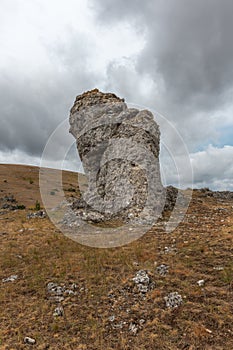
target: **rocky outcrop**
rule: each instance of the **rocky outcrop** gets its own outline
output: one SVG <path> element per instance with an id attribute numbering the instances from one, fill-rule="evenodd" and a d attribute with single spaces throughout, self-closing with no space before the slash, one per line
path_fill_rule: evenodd
<path id="1" fill-rule="evenodd" d="M 1 209 L 10 210 L 21 210 L 25 209 L 25 206 L 21 204 L 18 204 L 16 199 L 15 199 L 13 195 L 9 194 L 11 195 L 7 195 L 2 198 L 0 198 L 0 211 Z M 1 215 L 1 210 L 0 213 Z"/>
<path id="2" fill-rule="evenodd" d="M 166 198 L 164 207 L 164 211 L 172 211 L 175 205 L 178 194 L 178 189 L 172 186 L 168 186 L 165 188 L 166 192 Z"/>
<path id="3" fill-rule="evenodd" d="M 139 110 L 135 108 L 128 108 L 124 100 L 111 93 L 102 93 L 97 88 L 78 96 L 70 112 L 70 131 L 76 140 L 78 150 L 88 181 L 88 188 L 82 199 L 73 204 L 73 208 L 85 212 L 87 221 L 99 221 L 119 217 L 124 220 L 134 219 L 138 217 L 150 220 L 160 215 L 165 203 L 165 193 L 161 182 L 159 162 L 160 138 L 159 128 L 151 112 L 147 110 Z M 174 191 L 169 191 L 169 196 L 174 198 Z"/>
<path id="4" fill-rule="evenodd" d="M 203 188 L 199 189 L 195 189 L 194 191 L 199 193 L 199 197 L 212 197 L 216 198 L 216 199 L 221 201 L 228 200 L 232 200 L 233 198 L 233 192 L 231 191 L 213 191 L 208 188 Z"/>

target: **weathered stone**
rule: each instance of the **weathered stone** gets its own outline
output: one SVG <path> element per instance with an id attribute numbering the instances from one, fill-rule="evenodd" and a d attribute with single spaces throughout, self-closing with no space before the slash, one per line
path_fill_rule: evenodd
<path id="1" fill-rule="evenodd" d="M 178 189 L 172 186 L 167 186 L 166 189 L 166 199 L 164 209 L 164 211 L 172 211 L 175 205 L 178 193 Z"/>
<path id="2" fill-rule="evenodd" d="M 213 191 L 206 187 L 204 188 L 196 189 L 192 190 L 195 192 L 193 193 L 198 193 L 198 196 L 201 197 L 213 197 L 220 201 L 227 200 L 232 200 L 233 198 L 233 192 L 231 191 Z"/>
<path id="3" fill-rule="evenodd" d="M 34 345 L 36 342 L 36 340 L 30 337 L 25 337 L 24 339 L 24 343 L 27 344 Z"/>
<path id="4" fill-rule="evenodd" d="M 39 218 L 42 219 L 47 217 L 47 215 L 45 211 L 43 210 L 38 210 L 40 211 L 28 213 L 27 215 L 27 219 Z"/>
<path id="5" fill-rule="evenodd" d="M 199 280 L 198 279 L 197 283 L 199 287 L 200 287 L 204 286 L 205 282 L 205 280 L 203 279 Z"/>
<path id="6" fill-rule="evenodd" d="M 165 265 L 166 264 L 163 264 L 159 265 L 156 269 L 156 270 L 159 275 L 164 276 L 168 273 L 169 266 Z"/>
<path id="7" fill-rule="evenodd" d="M 59 306 L 55 308 L 53 315 L 55 317 L 60 317 L 64 315 L 64 310 L 62 306 Z"/>
<path id="8" fill-rule="evenodd" d="M 16 280 L 17 278 L 18 280 L 18 275 L 12 275 L 6 278 L 3 278 L 2 281 L 4 283 L 8 282 L 12 282 Z"/>
<path id="9" fill-rule="evenodd" d="M 160 215 L 164 204 L 165 196 L 163 187 L 161 183 L 159 162 L 160 136 L 159 128 L 154 119 L 152 113 L 146 110 L 140 110 L 133 108 L 128 108 L 124 100 L 111 93 L 102 93 L 97 88 L 76 97 L 70 116 L 70 131 L 76 140 L 78 150 L 88 182 L 88 189 L 83 195 L 83 199 L 72 206 L 80 211 L 85 211 L 84 219 L 96 221 L 118 217 L 127 221 L 139 217 L 149 222 Z M 100 212 L 100 216 L 90 212 Z"/>
<path id="10" fill-rule="evenodd" d="M 58 302 L 58 303 L 62 302 L 65 298 L 66 297 L 77 295 L 77 285 L 74 283 L 73 283 L 68 286 L 67 287 L 64 283 L 61 285 L 58 284 L 53 282 L 49 282 L 47 285 L 48 299 L 53 302 Z"/>
<path id="11" fill-rule="evenodd" d="M 149 275 L 148 271 L 144 270 L 139 270 L 136 274 L 134 278 L 132 279 L 137 286 L 140 293 L 146 293 L 150 290 L 154 288 L 154 284 L 152 280 L 150 275 Z"/>
<path id="12" fill-rule="evenodd" d="M 165 303 L 166 301 L 166 306 L 169 308 L 175 308 L 179 307 L 182 303 L 183 301 L 182 296 L 177 293 L 179 292 L 171 292 L 173 293 L 169 293 L 165 298 L 164 296 Z"/>

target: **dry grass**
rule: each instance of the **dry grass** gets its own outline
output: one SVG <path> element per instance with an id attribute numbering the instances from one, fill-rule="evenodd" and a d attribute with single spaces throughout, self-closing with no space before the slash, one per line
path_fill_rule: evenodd
<path id="1" fill-rule="evenodd" d="M 37 349 L 73 349 L 77 350 L 112 349 L 207 350 L 214 349 L 233 349 L 233 230 L 233 202 L 217 202 L 212 198 L 199 198 L 199 191 L 195 192 L 186 218 L 173 233 L 167 234 L 158 227 L 154 227 L 140 239 L 126 246 L 112 249 L 100 249 L 83 246 L 69 239 L 59 232 L 48 219 L 26 219 L 26 213 L 35 206 L 37 200 L 41 203 L 38 185 L 38 168 L 8 165 L 0 165 L 0 198 L 10 193 L 14 195 L 18 202 L 26 206 L 26 210 L 8 211 L 0 216 L 0 265 L 0 349 L 27 349 L 31 346 L 23 344 L 24 336 L 36 338 L 36 344 L 31 347 Z M 53 317 L 56 304 L 49 300 L 46 285 L 50 281 L 69 286 L 72 282 L 77 284 L 77 295 L 67 296 L 62 303 L 64 310 L 64 317 Z M 146 294 L 144 299 L 134 292 L 132 278 L 139 269 L 151 270 L 155 283 L 155 288 Z M 178 309 L 170 310 L 165 307 L 164 296 L 175 290 L 182 295 L 184 302 Z M 64 175 L 64 186 L 67 196 L 78 194 L 76 176 L 67 171 Z M 169 271 L 165 278 L 155 273 L 155 263 L 169 265 Z M 146 321 L 135 335 L 129 332 L 129 322 L 137 323 L 141 318 Z M 127 322 L 121 329 L 115 329 L 109 319 L 114 314 L 117 321 Z M 3 283 L 1 279 L 17 273 L 18 278 L 15 282 Z M 163 253 L 166 246 L 173 246 L 177 249 L 167 254 Z M 196 282 L 203 278 L 205 282 L 204 287 L 199 287 Z M 227 209 L 219 211 L 219 207 Z"/>

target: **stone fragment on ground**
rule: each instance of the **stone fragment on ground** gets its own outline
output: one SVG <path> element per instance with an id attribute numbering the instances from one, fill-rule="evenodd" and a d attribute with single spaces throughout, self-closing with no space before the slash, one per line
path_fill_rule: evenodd
<path id="1" fill-rule="evenodd" d="M 6 278 L 3 278 L 2 281 L 4 283 L 9 282 L 13 282 L 18 279 L 18 275 L 12 275 Z"/>
<path id="2" fill-rule="evenodd" d="M 176 308 L 182 304 L 183 300 L 181 295 L 176 292 L 172 292 L 170 293 L 166 296 L 164 298 L 166 305 L 167 308 Z"/>
<path id="3" fill-rule="evenodd" d="M 164 264 L 160 264 L 162 265 L 157 266 L 156 271 L 159 275 L 164 276 L 168 273 L 169 266 Z"/>
<path id="4" fill-rule="evenodd" d="M 146 293 L 153 288 L 154 288 L 154 282 L 152 282 L 151 278 L 148 272 L 149 271 L 143 270 L 139 270 L 136 274 L 134 278 L 132 279 L 137 286 L 140 293 Z"/>
<path id="5" fill-rule="evenodd" d="M 26 336 L 24 339 L 24 343 L 26 344 L 33 345 L 36 343 L 36 340 L 33 338 Z"/>
<path id="6" fill-rule="evenodd" d="M 53 315 L 55 317 L 62 317 L 64 314 L 64 310 L 62 306 L 59 306 L 55 308 Z"/>
<path id="7" fill-rule="evenodd" d="M 205 280 L 203 279 L 199 280 L 198 279 L 197 283 L 199 287 L 200 287 L 204 286 L 205 282 Z"/>
<path id="8" fill-rule="evenodd" d="M 40 218 L 42 219 L 47 217 L 47 215 L 45 211 L 43 210 L 38 210 L 40 211 L 32 212 L 28 213 L 27 215 L 27 219 Z"/>
<path id="9" fill-rule="evenodd" d="M 59 285 L 58 283 L 50 282 L 47 285 L 47 290 L 49 297 L 48 297 L 50 301 L 57 302 L 62 302 L 66 297 L 77 295 L 78 291 L 78 286 L 74 283 L 73 283 L 68 286 L 64 285 L 66 284 Z"/>
<path id="10" fill-rule="evenodd" d="M 177 252 L 177 248 L 173 245 L 169 246 L 165 246 L 164 249 L 164 254 L 176 253 Z"/>

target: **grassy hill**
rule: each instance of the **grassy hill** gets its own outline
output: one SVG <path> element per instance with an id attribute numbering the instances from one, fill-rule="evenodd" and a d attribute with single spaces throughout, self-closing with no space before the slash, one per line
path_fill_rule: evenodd
<path id="1" fill-rule="evenodd" d="M 221 199 L 206 196 L 199 190 L 193 191 L 193 198 L 184 221 L 171 233 L 164 232 L 161 225 L 156 225 L 141 238 L 123 247 L 107 249 L 101 249 L 84 246 L 66 237 L 46 218 L 27 219 L 27 214 L 35 209 L 38 203 L 43 207 L 40 195 L 38 181 L 39 168 L 19 165 L 0 165 L 0 265 L 0 349 L 71 349 L 78 350 L 111 349 L 208 350 L 233 349 L 233 200 Z M 70 172 L 63 172 L 63 186 L 67 196 L 79 196 L 77 174 Z M 150 281 L 150 287 L 147 292 L 142 293 L 133 279 L 139 270 L 144 270 Z M 165 296 L 176 291 L 182 298 L 182 303 L 176 308 L 166 307 Z M 34 345 L 25 344 L 23 339 L 28 336 L 37 340 Z M 4 208 L 4 204 L 20 205 L 19 209 Z M 164 275 L 158 267 L 166 264 Z M 13 281 L 5 280 L 12 275 L 17 275 Z"/>

